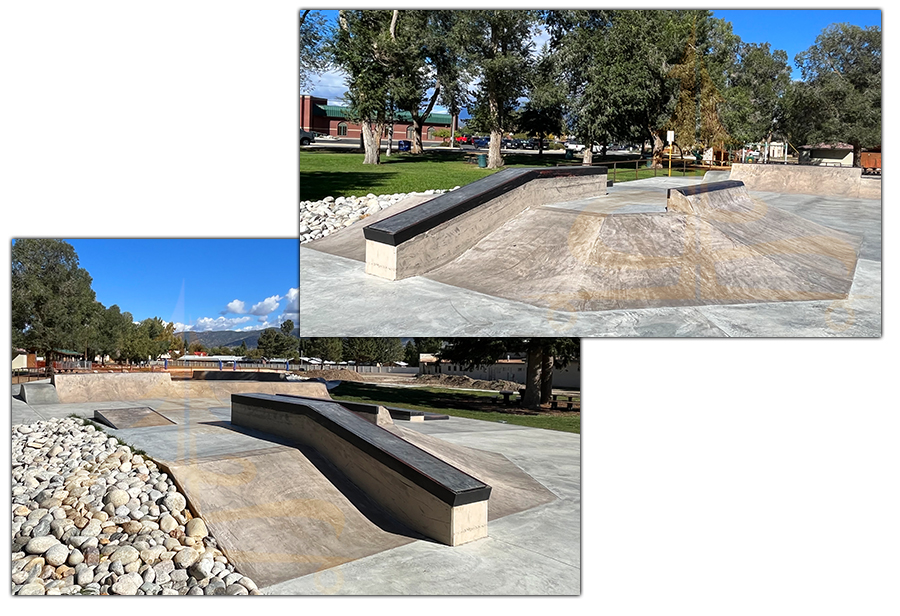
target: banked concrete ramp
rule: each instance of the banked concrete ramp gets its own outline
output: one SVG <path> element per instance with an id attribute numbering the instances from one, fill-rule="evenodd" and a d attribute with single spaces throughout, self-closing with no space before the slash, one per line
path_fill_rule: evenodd
<path id="1" fill-rule="evenodd" d="M 328 398 L 327 388 L 323 383 L 316 381 L 292 381 L 220 380 L 172 380 L 170 373 L 103 373 L 81 374 L 56 374 L 51 379 L 59 403 L 65 403 L 137 400 L 173 398 L 189 399 L 208 398 L 218 400 L 224 404 L 230 404 L 230 394 L 252 392 L 274 394 L 282 393 L 303 395 L 318 398 Z"/>
<path id="2" fill-rule="evenodd" d="M 790 165 L 733 163 L 729 179 L 742 181 L 749 190 L 857 198 L 880 198 L 880 182 L 872 182 L 862 177 L 862 168 L 805 165 Z M 873 185 L 878 187 L 877 194 L 872 190 Z"/>
<path id="3" fill-rule="evenodd" d="M 455 287 L 553 310 L 570 312 L 747 303 L 847 299 L 851 287 L 862 238 L 838 231 L 776 208 L 750 195 L 747 185 L 733 177 L 748 172 L 754 178 L 772 174 L 767 181 L 783 187 L 783 175 L 811 173 L 806 185 L 813 186 L 822 168 L 795 167 L 787 171 L 777 165 L 745 165 L 730 172 L 713 173 L 700 184 L 670 189 L 665 204 L 623 207 L 605 189 L 605 170 L 581 176 L 554 175 L 525 183 L 524 179 L 536 170 L 507 170 L 355 230 L 351 227 L 321 240 L 323 251 L 361 261 L 360 230 L 365 240 L 366 271 L 374 274 L 372 257 L 390 271 L 382 276 L 391 279 L 417 276 Z M 827 191 L 852 182 L 854 173 L 831 173 Z M 592 200 L 588 206 L 571 207 L 572 199 Z M 307 246 L 317 250 L 316 241 Z"/>
<path id="4" fill-rule="evenodd" d="M 221 548 L 241 572 L 252 577 L 262 587 L 321 571 L 418 540 L 430 541 L 434 510 L 422 500 L 438 484 L 464 486 L 456 481 L 471 485 L 479 495 L 464 488 L 457 493 L 466 501 L 485 497 L 484 486 L 490 486 L 489 521 L 557 500 L 555 495 L 500 454 L 463 447 L 398 426 L 386 425 L 383 429 L 358 419 L 338 404 L 329 403 L 325 414 L 338 418 L 338 429 L 320 432 L 321 420 L 312 420 L 299 434 L 294 431 L 299 414 L 285 415 L 285 407 L 313 404 L 324 401 L 309 399 L 286 401 L 283 396 L 235 395 L 231 424 L 237 429 L 257 430 L 246 424 L 269 423 L 275 437 L 295 440 L 295 446 L 275 445 L 237 454 L 163 462 L 189 500 L 194 515 L 202 516 Z M 399 472 L 411 479 L 399 492 L 391 492 L 389 471 L 374 459 L 383 456 L 372 449 L 384 444 L 392 454 L 395 468 L 424 465 L 434 477 L 418 476 L 408 468 Z M 322 577 L 321 592 L 328 592 L 335 576 Z M 423 513 L 427 519 L 424 534 L 415 528 Z M 363 438 L 362 451 L 351 443 Z M 364 465 L 360 456 L 372 455 Z"/>
<path id="5" fill-rule="evenodd" d="M 740 182 L 728 181 L 671 189 L 666 213 L 602 214 L 556 208 L 533 208 L 512 219 L 451 262 L 424 274 L 425 278 L 491 295 L 563 311 L 585 311 L 633 308 L 846 298 L 851 286 L 861 239 L 811 222 L 753 199 Z"/>
<path id="6" fill-rule="evenodd" d="M 60 404 L 56 388 L 50 383 L 24 383 L 19 386 L 17 397 L 28 405 Z"/>

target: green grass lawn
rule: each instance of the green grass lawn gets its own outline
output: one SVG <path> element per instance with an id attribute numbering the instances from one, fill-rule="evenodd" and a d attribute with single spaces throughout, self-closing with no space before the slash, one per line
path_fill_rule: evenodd
<path id="1" fill-rule="evenodd" d="M 491 174 L 493 170 L 483 169 L 474 164 L 466 163 L 462 154 L 438 152 L 415 156 L 404 153 L 385 157 L 382 153 L 380 165 L 362 165 L 363 154 L 351 152 L 315 151 L 302 150 L 300 154 L 300 199 L 316 201 L 328 196 L 364 196 L 369 193 L 382 194 L 417 192 L 433 189 L 449 189 L 467 184 Z"/>
<path id="2" fill-rule="evenodd" d="M 299 154 L 300 176 L 300 199 L 315 201 L 328 196 L 336 197 L 363 196 L 369 193 L 384 194 L 419 192 L 431 189 L 449 189 L 467 184 L 495 172 L 465 161 L 465 155 L 461 152 L 434 151 L 419 155 L 396 153 L 390 157 L 381 156 L 382 165 L 362 165 L 363 154 L 354 151 L 340 152 L 320 150 L 301 150 Z M 653 169 L 639 168 L 636 175 L 633 163 L 624 163 L 622 158 L 609 157 L 604 161 L 609 167 L 609 178 L 615 182 L 667 175 L 668 169 Z M 551 167 L 566 162 L 560 154 L 504 154 L 506 167 Z M 690 170 L 685 174 L 673 164 L 672 177 L 687 175 L 703 175 L 703 169 Z M 613 168 L 613 163 L 622 164 L 623 168 Z M 469 155 L 483 152 L 468 150 Z"/>
<path id="3" fill-rule="evenodd" d="M 490 399 L 497 396 L 497 392 L 482 392 L 466 391 L 438 388 L 420 388 L 379 386 L 365 383 L 343 381 L 339 386 L 329 392 L 333 399 L 340 401 L 357 402 L 404 408 L 414 410 L 432 412 L 460 417 L 575 433 L 580 433 L 580 412 L 563 415 L 521 415 L 490 410 L 478 410 L 481 408 L 490 409 Z"/>

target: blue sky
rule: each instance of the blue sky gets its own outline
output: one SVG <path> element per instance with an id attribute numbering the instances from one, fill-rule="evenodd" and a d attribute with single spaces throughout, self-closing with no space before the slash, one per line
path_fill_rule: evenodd
<path id="1" fill-rule="evenodd" d="M 814 44 L 816 39 L 828 25 L 836 23 L 848 23 L 862 27 L 875 25 L 881 27 L 882 15 L 880 10 L 834 10 L 830 9 L 786 10 L 764 9 L 746 10 L 713 10 L 713 16 L 731 22 L 733 31 L 745 42 L 756 43 L 769 42 L 773 49 L 786 50 L 794 79 L 800 79 L 800 74 L 794 63 L 794 57 Z M 338 73 L 330 72 L 311 79 L 315 85 L 310 94 L 327 98 L 333 102 L 338 102 L 346 90 L 342 77 Z M 336 19 L 337 11 L 321 11 L 331 19 Z M 546 36 L 538 35 L 535 40 L 539 43 L 546 40 Z M 468 117 L 465 112 L 461 117 Z"/>
<path id="2" fill-rule="evenodd" d="M 198 331 L 215 330 L 249 330 L 277 326 L 288 318 L 298 323 L 298 244 L 296 239 L 67 239 L 78 255 L 80 264 L 92 277 L 97 300 L 107 307 L 116 304 L 124 312 L 130 312 L 136 321 L 155 316 L 176 324 L 177 329 Z"/>

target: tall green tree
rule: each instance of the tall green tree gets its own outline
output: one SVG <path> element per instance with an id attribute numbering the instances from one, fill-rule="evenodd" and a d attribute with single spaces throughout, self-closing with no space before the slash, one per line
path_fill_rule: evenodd
<path id="1" fill-rule="evenodd" d="M 328 67 L 327 56 L 324 49 L 327 30 L 325 19 L 321 12 L 306 9 L 299 12 L 299 88 L 301 92 L 308 90 L 312 86 L 311 76 L 325 71 Z"/>
<path id="2" fill-rule="evenodd" d="M 552 375 L 554 367 L 562 367 L 580 357 L 580 340 L 576 338 L 446 338 L 446 344 L 440 352 L 440 358 L 463 364 L 469 369 L 480 366 L 493 364 L 508 353 L 524 353 L 526 357 L 526 380 L 522 406 L 532 409 L 539 409 L 541 404 L 549 402 L 552 385 Z"/>
<path id="3" fill-rule="evenodd" d="M 363 365 L 376 363 L 377 348 L 376 339 L 369 337 L 349 337 L 342 340 L 343 345 L 342 354 L 344 361 L 350 361 Z"/>
<path id="4" fill-rule="evenodd" d="M 302 340 L 303 352 L 305 356 L 322 359 L 327 361 L 338 362 L 342 360 L 343 356 L 343 348 L 342 339 L 337 337 L 310 337 Z"/>
<path id="5" fill-rule="evenodd" d="M 423 125 L 438 101 L 459 112 L 462 102 L 463 81 L 468 73 L 465 57 L 462 53 L 462 42 L 467 34 L 464 30 L 463 12 L 451 10 L 395 10 L 393 14 L 390 29 L 394 68 L 390 88 L 390 96 L 398 108 L 410 114 L 413 131 L 411 154 L 423 153 L 422 140 Z"/>
<path id="6" fill-rule="evenodd" d="M 468 108 L 478 125 L 491 135 L 488 156 L 487 167 L 493 169 L 502 167 L 504 163 L 500 151 L 503 132 L 512 126 L 513 114 L 518 105 L 518 101 L 527 91 L 528 79 L 532 65 L 533 29 L 538 23 L 539 13 L 531 10 L 476 10 L 463 12 L 467 34 L 464 43 L 465 56 L 471 63 L 474 75 L 478 81 L 474 95 L 474 104 Z"/>
<path id="7" fill-rule="evenodd" d="M 111 359 L 116 360 L 123 356 L 123 351 L 126 338 L 133 327 L 133 317 L 129 312 L 122 313 L 118 305 L 115 304 L 104 310 L 101 317 L 97 341 L 98 351 L 104 358 L 108 355 Z"/>
<path id="8" fill-rule="evenodd" d="M 712 15 L 707 11 L 659 10 L 570 10 L 547 12 L 547 21 L 551 36 L 551 48 L 559 53 L 569 97 L 569 128 L 585 145 L 585 165 L 593 160 L 590 145 L 615 140 L 651 141 L 655 164 L 662 166 L 663 136 L 677 103 L 678 81 L 670 71 L 682 58 L 696 18 L 704 19 Z"/>
<path id="9" fill-rule="evenodd" d="M 414 368 L 419 366 L 419 351 L 414 340 L 408 340 L 404 348 L 404 356 L 403 361 Z"/>
<path id="10" fill-rule="evenodd" d="M 380 164 L 380 142 L 390 111 L 390 87 L 398 72 L 396 46 L 391 34 L 391 25 L 395 12 L 388 10 L 340 10 L 338 16 L 338 26 L 329 42 L 329 55 L 335 66 L 345 73 L 348 90 L 346 96 L 350 118 L 360 123 L 364 150 L 364 164 Z"/>
<path id="11" fill-rule="evenodd" d="M 375 346 L 374 361 L 380 364 L 384 364 L 402 361 L 404 357 L 404 349 L 400 338 L 390 337 L 382 337 L 380 338 L 375 338 Z"/>
<path id="12" fill-rule="evenodd" d="M 73 247 L 65 241 L 53 239 L 19 239 L 12 245 L 11 307 L 13 344 L 37 351 L 48 357 L 52 349 L 83 350 L 88 338 L 88 332 L 97 315 L 95 294 L 91 287 L 92 280 L 87 271 L 80 267 L 78 257 Z"/>
<path id="13" fill-rule="evenodd" d="M 786 96 L 786 123 L 795 140 L 808 143 L 841 141 L 853 145 L 854 166 L 860 166 L 861 148 L 881 146 L 882 35 L 879 27 L 871 26 L 864 28 L 847 24 L 834 24 L 827 27 L 817 38 L 815 44 L 795 57 L 795 63 L 800 69 L 803 81 L 793 84 Z"/>
<path id="14" fill-rule="evenodd" d="M 557 61 L 557 56 L 549 52 L 549 48 L 545 45 L 531 72 L 528 90 L 528 100 L 524 105 L 519 118 L 518 130 L 538 139 L 538 155 L 542 154 L 544 139 L 550 134 L 560 134 L 564 128 L 564 114 L 566 98 L 562 83 L 562 78 Z"/>
<path id="15" fill-rule="evenodd" d="M 258 347 L 264 356 L 270 358 L 284 358 L 291 359 L 299 356 L 299 339 L 285 334 L 281 329 L 272 328 L 268 328 L 261 333 L 258 342 Z"/>

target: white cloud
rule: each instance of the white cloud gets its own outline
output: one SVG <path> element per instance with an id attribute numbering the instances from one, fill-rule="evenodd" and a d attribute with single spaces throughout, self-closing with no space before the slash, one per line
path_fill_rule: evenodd
<path id="1" fill-rule="evenodd" d="M 248 316 L 232 318 L 228 318 L 221 316 L 217 318 L 204 317 L 197 319 L 194 323 L 190 331 L 223 331 L 235 329 L 236 325 L 249 321 L 252 318 Z"/>
<path id="2" fill-rule="evenodd" d="M 287 301 L 287 304 L 284 309 L 285 312 L 291 311 L 292 312 L 299 312 L 299 288 L 291 288 L 284 297 Z"/>
<path id="3" fill-rule="evenodd" d="M 248 314 L 257 315 L 267 315 L 278 309 L 280 301 L 283 297 L 278 295 L 273 295 L 258 303 L 253 305 Z"/>
<path id="4" fill-rule="evenodd" d="M 245 307 L 245 302 L 236 299 L 226 304 L 226 310 L 222 314 L 230 313 L 237 314 L 243 314 L 246 312 Z"/>

